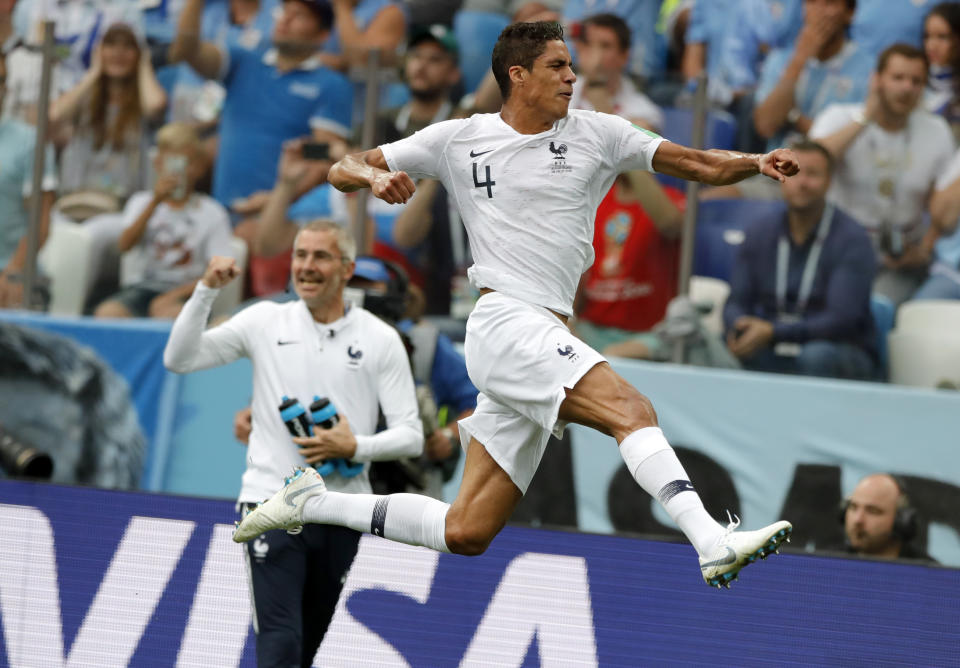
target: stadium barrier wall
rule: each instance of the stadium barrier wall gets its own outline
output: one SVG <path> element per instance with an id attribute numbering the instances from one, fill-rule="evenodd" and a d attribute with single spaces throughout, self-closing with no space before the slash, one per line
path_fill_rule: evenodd
<path id="1" fill-rule="evenodd" d="M 783 553 L 748 568 L 730 591 L 716 591 L 704 585 L 689 545 L 607 536 L 507 527 L 484 556 L 472 558 L 437 553 L 365 536 L 315 666 L 340 668 L 490 666 L 534 668 L 695 664 L 724 665 L 960 665 L 960 570 Z M 247 667 L 255 664 L 243 550 L 230 540 L 234 510 L 231 502 L 0 480 L 0 667 L 116 666 Z"/>
<path id="2" fill-rule="evenodd" d="M 662 425 L 715 518 L 725 518 L 725 509 L 738 514 L 746 526 L 759 526 L 782 516 L 792 520 L 805 548 L 835 547 L 843 540 L 836 507 L 861 476 L 879 470 L 898 472 L 908 480 L 912 502 L 924 520 L 920 540 L 941 563 L 960 567 L 960 457 L 957 452 L 960 417 L 960 394 L 866 383 L 822 380 L 615 360 L 614 366 L 625 378 L 653 399 Z M 137 409 L 153 416 L 152 443 L 144 476 L 144 489 L 207 497 L 236 498 L 246 452 L 232 437 L 232 414 L 250 401 L 251 369 L 247 361 L 181 377 L 163 371 L 161 358 L 169 323 L 100 323 L 87 320 L 20 315 L 16 321 L 59 331 L 91 345 L 129 380 Z M 574 494 L 565 486 L 562 499 L 541 499 L 546 504 L 570 506 L 559 523 L 595 532 L 622 531 L 661 534 L 673 533 L 673 527 L 627 475 L 612 441 L 590 430 L 572 426 L 571 457 L 556 462 L 551 448 L 525 502 L 538 494 L 538 479 L 572 480 Z M 445 490 L 449 499 L 456 492 L 457 478 Z"/>

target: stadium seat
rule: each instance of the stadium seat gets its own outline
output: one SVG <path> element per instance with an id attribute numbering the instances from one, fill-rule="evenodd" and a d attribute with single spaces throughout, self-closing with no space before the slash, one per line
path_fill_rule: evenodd
<path id="1" fill-rule="evenodd" d="M 743 242 L 746 230 L 757 221 L 764 220 L 774 221 L 782 214 L 784 205 L 778 201 L 731 199 L 729 200 L 710 200 L 699 203 L 696 227 L 693 267 L 693 273 L 698 276 L 706 276 L 720 279 L 729 282 L 740 244 Z"/>
<path id="2" fill-rule="evenodd" d="M 907 331 L 924 333 L 934 335 L 956 335 L 960 330 L 960 301 L 952 300 L 923 300 L 921 301 L 908 301 L 901 305 L 897 313 L 896 322 L 896 331 Z"/>
<path id="3" fill-rule="evenodd" d="M 722 336 L 724 331 L 723 318 L 723 309 L 730 292 L 730 287 L 728 283 L 720 279 L 703 276 L 690 276 L 689 297 L 696 305 L 709 304 L 712 309 L 702 317 L 703 324 L 707 330 L 718 335 Z"/>
<path id="4" fill-rule="evenodd" d="M 897 313 L 896 326 L 888 335 L 890 379 L 893 383 L 924 387 L 960 387 L 960 302 L 952 300 L 925 300 L 907 302 L 901 305 Z"/>
<path id="5" fill-rule="evenodd" d="M 883 379 L 887 379 L 889 368 L 887 338 L 894 325 L 896 307 L 890 299 L 880 294 L 872 294 L 871 299 L 871 310 L 876 331 L 876 345 L 881 372 Z"/>
<path id="6" fill-rule="evenodd" d="M 497 13 L 459 10 L 455 16 L 453 28 L 459 47 L 459 64 L 463 79 L 464 89 L 468 94 L 474 92 L 489 69 L 492 51 L 501 31 L 510 23 L 510 19 L 505 15 Z"/>
<path id="7" fill-rule="evenodd" d="M 94 277 L 94 241 L 90 232 L 81 225 L 64 219 L 52 216 L 48 237 L 38 256 L 39 264 L 42 270 L 50 279 L 51 300 L 49 306 L 49 312 L 57 315 L 81 315 L 90 285 Z"/>

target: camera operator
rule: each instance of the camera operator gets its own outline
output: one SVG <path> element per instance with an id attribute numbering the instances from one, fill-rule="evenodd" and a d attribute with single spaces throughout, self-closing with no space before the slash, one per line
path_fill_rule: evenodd
<path id="1" fill-rule="evenodd" d="M 299 300 L 282 304 L 266 301 L 252 305 L 219 326 L 203 332 L 217 290 L 236 278 L 239 271 L 231 258 L 215 257 L 173 326 L 164 357 L 167 368 L 179 373 L 205 369 L 249 356 L 253 364 L 252 428 L 239 502 L 245 507 L 272 495 L 284 485 L 284 476 L 294 467 L 307 464 L 318 467 L 326 460 L 363 464 L 362 468 L 341 466 L 326 477 L 328 487 L 337 491 L 370 493 L 368 462 L 418 456 L 423 449 L 423 437 L 409 362 L 398 332 L 374 315 L 345 301 L 342 290 L 353 273 L 356 247 L 348 232 L 330 221 L 315 221 L 304 226 L 296 237 L 291 266 L 293 285 Z M 251 572 L 258 665 L 310 665 L 331 619 L 348 570 L 356 553 L 360 533 L 340 527 L 316 526 L 293 536 L 282 530 L 269 531 L 248 543 L 247 556 Z M 305 406 L 316 396 L 329 398 L 339 415 L 339 422 L 326 430 L 315 424 L 309 437 L 292 437 L 278 406 L 296 398 Z M 375 434 L 380 409 L 385 417 L 387 430 Z"/>

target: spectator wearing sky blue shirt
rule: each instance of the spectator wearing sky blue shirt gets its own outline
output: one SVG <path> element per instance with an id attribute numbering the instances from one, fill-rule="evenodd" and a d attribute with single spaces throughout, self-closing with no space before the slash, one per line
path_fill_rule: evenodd
<path id="1" fill-rule="evenodd" d="M 851 27 L 851 38 L 866 55 L 875 60 L 883 50 L 895 43 L 906 43 L 919 48 L 922 44 L 924 20 L 931 9 L 937 4 L 940 0 L 859 0 L 856 13 Z"/>
<path id="2" fill-rule="evenodd" d="M 814 117 L 830 104 L 863 101 L 866 95 L 875 60 L 861 50 L 846 36 L 857 5 L 856 0 L 804 0 L 804 25 L 793 46 L 772 51 L 764 65 L 755 97 L 754 123 L 758 134 L 768 139 L 768 146 L 782 146 L 792 135 L 803 136 L 808 132 Z"/>
<path id="3" fill-rule="evenodd" d="M 227 93 L 221 118 L 220 145 L 214 171 L 213 194 L 217 200 L 241 214 L 251 214 L 263 207 L 274 181 L 276 167 L 284 140 L 312 134 L 316 141 L 341 145 L 349 134 L 352 93 L 348 79 L 320 64 L 318 52 L 329 33 L 332 15 L 329 5 L 323 0 L 286 0 L 274 25 L 271 48 L 249 51 L 242 48 L 225 49 L 213 43 L 200 41 L 200 20 L 204 0 L 189 0 L 181 15 L 177 37 L 170 49 L 171 61 L 186 60 L 202 77 L 222 79 Z M 297 197 L 324 180 L 328 165 L 319 162 L 304 181 Z"/>
<path id="4" fill-rule="evenodd" d="M 766 56 L 773 49 L 787 48 L 792 45 L 803 25 L 803 0 L 740 0 L 733 13 L 732 25 L 736 26 L 736 30 L 728 30 L 720 45 L 720 74 L 735 96 L 753 91 L 757 84 L 760 70 Z"/>
<path id="5" fill-rule="evenodd" d="M 735 15 L 739 0 L 695 0 L 691 10 L 686 35 L 686 43 L 682 60 L 682 73 L 691 91 L 700 73 L 706 71 L 708 78 L 708 97 L 713 103 L 724 106 L 730 103 L 733 97 L 731 90 L 721 75 L 721 45 L 726 36 L 734 27 L 731 20 Z"/>
<path id="6" fill-rule="evenodd" d="M 33 160 L 36 138 L 35 128 L 13 119 L 3 118 L 0 122 L 0 204 L 0 308 L 22 307 L 23 295 L 21 276 L 27 256 L 28 201 L 33 185 Z M 56 186 L 55 166 L 52 148 L 48 147 L 45 159 L 45 176 L 42 183 L 43 193 L 38 244 L 43 245 L 49 228 L 50 210 L 53 203 Z M 4 95 L 6 72 L 5 57 L 0 53 L 0 104 Z"/>

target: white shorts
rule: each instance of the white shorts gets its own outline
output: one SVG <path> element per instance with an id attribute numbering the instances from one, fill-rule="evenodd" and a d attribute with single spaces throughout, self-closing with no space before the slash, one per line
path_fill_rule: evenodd
<path id="1" fill-rule="evenodd" d="M 561 436 L 566 424 L 557 419 L 560 406 L 565 398 L 565 388 L 572 388 L 596 364 L 606 361 L 604 357 L 573 335 L 565 325 L 547 309 L 493 291 L 480 297 L 467 322 L 464 348 L 468 373 L 471 380 L 480 392 L 474 414 L 459 422 L 462 443 L 468 444 L 471 436 L 478 440 L 524 494 L 537 469 L 550 435 Z"/>

